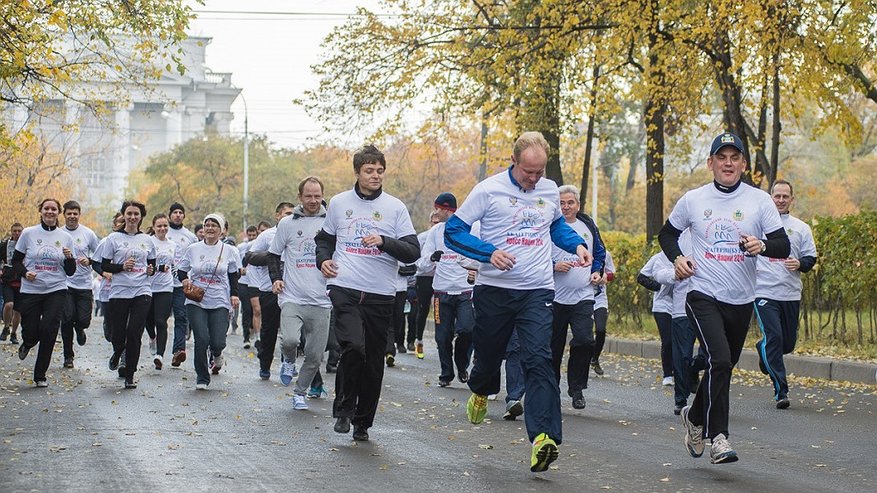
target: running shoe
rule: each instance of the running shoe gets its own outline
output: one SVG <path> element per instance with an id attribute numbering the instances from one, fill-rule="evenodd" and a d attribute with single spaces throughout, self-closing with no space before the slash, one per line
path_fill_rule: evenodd
<path id="1" fill-rule="evenodd" d="M 586 405 L 585 399 L 581 390 L 577 391 L 571 393 L 572 401 L 572 405 L 574 409 L 585 409 Z"/>
<path id="2" fill-rule="evenodd" d="M 76 328 L 75 330 L 76 334 L 76 340 L 78 345 L 81 346 L 85 345 L 87 341 L 87 337 L 84 329 L 80 328 Z"/>
<path id="3" fill-rule="evenodd" d="M 387 353 L 386 356 L 386 366 L 389 367 L 394 367 L 395 365 L 395 356 L 391 353 Z"/>
<path id="4" fill-rule="evenodd" d="M 19 341 L 15 332 L 12 332 L 10 335 L 9 340 L 10 344 L 14 345 L 19 343 Z"/>
<path id="5" fill-rule="evenodd" d="M 467 417 L 472 424 L 478 424 L 482 423 L 488 411 L 487 396 L 472 393 L 467 403 Z"/>
<path id="6" fill-rule="evenodd" d="M 35 382 L 35 386 L 38 388 L 46 388 L 48 387 L 48 383 L 46 380 L 43 380 Z"/>
<path id="7" fill-rule="evenodd" d="M 674 384 L 674 377 L 672 376 L 667 376 L 662 379 L 662 386 L 673 386 Z"/>
<path id="8" fill-rule="evenodd" d="M 514 400 L 507 403 L 506 407 L 506 411 L 504 415 L 503 414 L 503 419 L 509 421 L 514 421 L 519 416 L 523 414 L 524 408 L 522 402 L 518 400 Z"/>
<path id="9" fill-rule="evenodd" d="M 594 362 L 593 360 L 591 365 L 596 375 L 600 376 L 604 376 L 604 371 L 601 366 L 599 362 L 595 360 Z"/>
<path id="10" fill-rule="evenodd" d="M 350 432 L 350 428 L 351 424 L 350 418 L 346 417 L 338 417 L 335 423 L 333 428 L 336 433 L 346 434 Z"/>
<path id="11" fill-rule="evenodd" d="M 451 381 L 453 380 L 447 380 L 439 379 L 439 386 L 445 388 L 443 387 L 448 387 L 451 385 Z"/>
<path id="12" fill-rule="evenodd" d="M 206 391 L 208 388 L 208 384 L 204 383 L 197 383 L 195 387 L 196 390 L 201 390 Z"/>
<path id="13" fill-rule="evenodd" d="M 243 348 L 246 349 L 250 349 L 251 347 L 251 343 L 249 339 L 248 338 L 243 340 Z"/>
<path id="14" fill-rule="evenodd" d="M 691 409 L 691 406 L 685 406 L 681 411 L 681 418 L 686 431 L 684 442 L 689 453 L 693 458 L 701 457 L 704 451 L 705 446 L 703 436 L 703 426 L 694 425 L 689 419 L 689 413 Z"/>
<path id="15" fill-rule="evenodd" d="M 407 353 L 407 349 L 405 345 L 403 344 L 397 344 L 397 353 L 400 354 L 405 354 Z"/>
<path id="16" fill-rule="evenodd" d="M 458 373 L 458 380 L 462 383 L 466 384 L 469 380 L 470 375 L 469 375 L 468 371 L 464 370 L 460 370 Z"/>
<path id="17" fill-rule="evenodd" d="M 157 342 L 156 338 L 150 338 L 149 343 L 149 348 L 150 354 L 154 354 L 153 355 L 157 353 Z"/>
<path id="18" fill-rule="evenodd" d="M 74 368 L 73 358 L 71 357 L 66 357 L 65 359 L 64 357 L 63 367 L 66 368 L 70 369 Z"/>
<path id="19" fill-rule="evenodd" d="M 369 441 L 369 436 L 366 428 L 362 426 L 354 426 L 354 429 L 352 437 L 354 441 Z"/>
<path id="20" fill-rule="evenodd" d="M 179 367 L 186 359 L 186 354 L 185 350 L 181 350 L 174 352 L 172 359 L 172 363 L 171 363 L 173 367 Z"/>
<path id="21" fill-rule="evenodd" d="M 293 410 L 308 410 L 307 398 L 303 395 L 294 394 L 292 399 L 293 405 Z"/>
<path id="22" fill-rule="evenodd" d="M 281 363 L 280 374 L 280 380 L 281 384 L 285 386 L 289 386 L 292 382 L 293 378 L 295 377 L 296 371 L 295 363 L 285 360 Z"/>
<path id="23" fill-rule="evenodd" d="M 416 355 L 418 359 L 424 359 L 425 355 L 423 342 L 419 341 L 415 344 L 415 348 L 414 350 Z"/>
<path id="24" fill-rule="evenodd" d="M 530 468 L 531 472 L 543 472 L 547 470 L 550 464 L 558 458 L 559 454 L 558 448 L 555 442 L 545 433 L 540 433 L 536 438 L 533 444 L 531 459 L 531 464 Z"/>
<path id="25" fill-rule="evenodd" d="M 270 378 L 270 371 L 266 370 L 261 370 L 260 368 L 259 375 L 260 379 L 265 380 L 269 380 Z"/>
<path id="26" fill-rule="evenodd" d="M 410 351 L 414 352 L 415 350 L 415 343 L 413 342 L 408 342 L 406 347 L 408 351 Z M 5 340 L 5 336 L 4 338 L 0 339 L 1 340 Z M 8 333 L 8 329 L 6 329 L 7 334 Z"/>
<path id="27" fill-rule="evenodd" d="M 219 372 L 224 365 L 224 359 L 222 355 L 216 355 L 213 360 L 213 365 L 211 370 L 213 375 L 218 375 Z"/>
<path id="28" fill-rule="evenodd" d="M 779 409 L 788 409 L 790 406 L 790 402 L 788 398 L 784 396 L 781 396 L 776 402 L 776 408 Z"/>
<path id="29" fill-rule="evenodd" d="M 727 438 L 724 434 L 719 434 L 711 440 L 710 460 L 712 464 L 732 463 L 737 461 L 738 459 L 737 453 L 733 450 Z"/>
<path id="30" fill-rule="evenodd" d="M 324 386 L 321 385 L 316 387 L 312 386 L 308 392 L 307 397 L 313 399 L 325 399 L 329 397 L 328 391 L 326 390 Z"/>
<path id="31" fill-rule="evenodd" d="M 137 383 L 132 379 L 134 378 L 126 378 L 124 385 L 125 390 L 126 389 L 136 389 L 137 387 Z"/>
<path id="32" fill-rule="evenodd" d="M 19 347 L 18 352 L 18 356 L 20 360 L 25 360 L 32 346 L 28 346 L 26 343 L 22 343 Z"/>
<path id="33" fill-rule="evenodd" d="M 119 369 L 120 361 L 122 354 L 113 352 L 110 358 L 108 363 L 108 367 L 110 371 L 115 371 Z"/>
<path id="34" fill-rule="evenodd" d="M 338 368 L 337 364 L 333 364 L 327 363 L 326 368 L 326 372 L 329 373 L 336 373 Z"/>
<path id="35" fill-rule="evenodd" d="M 158 370 L 162 370 L 163 366 L 163 359 L 161 355 L 155 354 L 153 360 L 155 369 Z"/>
<path id="36" fill-rule="evenodd" d="M 678 415 L 677 416 L 681 415 L 681 412 L 683 408 L 688 404 L 684 403 L 681 403 L 683 404 L 675 404 L 674 409 L 674 415 Z"/>
<path id="37" fill-rule="evenodd" d="M 9 327 L 4 327 L 0 333 L 0 341 L 6 341 L 10 334 L 10 330 Z"/>

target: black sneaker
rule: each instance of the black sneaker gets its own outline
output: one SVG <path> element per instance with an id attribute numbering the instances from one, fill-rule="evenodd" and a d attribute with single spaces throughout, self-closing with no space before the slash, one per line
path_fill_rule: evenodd
<path id="1" fill-rule="evenodd" d="M 503 416 L 504 420 L 514 421 L 519 416 L 523 414 L 524 410 L 523 405 L 521 401 L 512 401 L 507 403 L 506 412 Z"/>
<path id="2" fill-rule="evenodd" d="M 601 366 L 599 362 L 600 361 L 594 360 L 596 361 L 592 361 L 591 365 L 596 375 L 600 376 L 604 376 L 604 371 Z"/>
<path id="3" fill-rule="evenodd" d="M 351 425 L 350 418 L 344 417 L 338 417 L 334 426 L 334 431 L 337 433 L 345 434 L 350 432 L 350 427 Z"/>
<path id="4" fill-rule="evenodd" d="M 19 343 L 19 341 L 15 332 L 12 332 L 10 335 L 9 342 L 14 345 Z"/>
<path id="5" fill-rule="evenodd" d="M 121 355 L 114 352 L 111 356 L 108 363 L 108 367 L 110 371 L 114 371 L 119 370 L 120 361 Z"/>
<path id="6" fill-rule="evenodd" d="M 71 357 L 66 357 L 65 359 L 64 357 L 63 367 L 66 368 L 70 369 L 74 368 L 73 358 Z"/>
<path id="7" fill-rule="evenodd" d="M 9 327 L 4 327 L 0 333 L 0 341 L 6 341 L 10 333 L 10 331 Z"/>
<path id="8" fill-rule="evenodd" d="M 678 415 L 677 416 L 681 415 L 681 412 L 683 408 L 687 405 L 687 403 L 683 403 L 681 404 L 675 404 L 674 411 L 674 415 Z"/>
<path id="9" fill-rule="evenodd" d="M 395 367 L 395 356 L 391 353 L 387 353 L 386 356 L 386 366 L 389 367 Z"/>
<path id="10" fill-rule="evenodd" d="M 585 400 L 583 394 L 581 390 L 569 393 L 572 398 L 572 405 L 574 409 L 584 409 L 586 406 Z"/>
<path id="11" fill-rule="evenodd" d="M 395 347 L 397 347 L 397 353 L 400 354 L 406 354 L 407 352 L 406 346 L 403 344 L 399 344 Z"/>
<path id="12" fill-rule="evenodd" d="M 125 389 L 136 389 L 137 385 L 132 378 L 126 378 L 124 386 Z"/>
<path id="13" fill-rule="evenodd" d="M 353 441 L 369 441 L 369 436 L 366 428 L 361 426 L 355 426 L 353 433 Z"/>
<path id="14" fill-rule="evenodd" d="M 76 340 L 78 345 L 81 346 L 85 345 L 87 339 L 86 334 L 84 329 L 77 328 L 76 331 Z"/>
<path id="15" fill-rule="evenodd" d="M 444 388 L 450 386 L 451 382 L 451 380 L 447 380 L 439 379 L 439 386 Z"/>
<path id="16" fill-rule="evenodd" d="M 19 347 L 18 352 L 18 356 L 20 360 L 25 360 L 31 348 L 31 347 L 24 343 L 22 343 Z"/>
<path id="17" fill-rule="evenodd" d="M 458 373 L 458 380 L 462 383 L 467 383 L 469 379 L 469 373 L 465 370 L 460 370 Z"/>
<path id="18" fill-rule="evenodd" d="M 790 402 L 788 398 L 784 396 L 781 397 L 781 398 L 776 401 L 776 408 L 779 409 L 788 409 L 790 406 Z"/>
<path id="19" fill-rule="evenodd" d="M 413 342 L 408 342 L 406 348 L 409 351 L 415 351 L 415 343 Z M 2 339 L 0 339 L 0 340 L 4 340 Z"/>
<path id="20" fill-rule="evenodd" d="M 329 373 L 336 373 L 337 371 L 337 365 L 327 363 L 326 368 L 326 372 Z"/>

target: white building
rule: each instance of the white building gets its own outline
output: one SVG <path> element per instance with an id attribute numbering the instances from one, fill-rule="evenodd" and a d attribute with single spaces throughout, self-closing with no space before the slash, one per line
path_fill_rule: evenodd
<path id="1" fill-rule="evenodd" d="M 242 90 L 231 85 L 231 73 L 212 72 L 205 65 L 205 52 L 211 37 L 191 37 L 183 42 L 182 64 L 187 68 L 184 75 L 164 72 L 159 80 L 149 82 L 145 87 L 133 85 L 123 87 L 127 104 L 107 103 L 107 110 L 96 115 L 77 102 L 66 99 L 49 99 L 30 111 L 23 107 L 13 108 L 11 116 L 13 131 L 29 122 L 37 123 L 34 129 L 55 152 L 60 152 L 83 187 L 79 199 L 86 208 L 103 208 L 110 204 L 115 208 L 123 197 L 131 170 L 142 164 L 153 154 L 164 152 L 191 138 L 201 138 L 207 131 L 227 136 L 233 115 L 229 107 Z M 76 93 L 86 95 L 105 94 L 106 81 L 78 82 Z"/>

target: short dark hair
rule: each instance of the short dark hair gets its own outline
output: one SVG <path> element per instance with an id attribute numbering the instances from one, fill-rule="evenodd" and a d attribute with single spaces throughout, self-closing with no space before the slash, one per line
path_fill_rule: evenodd
<path id="1" fill-rule="evenodd" d="M 203 224 L 199 223 L 197 223 L 194 227 L 193 233 L 196 233 L 202 229 L 203 229 Z"/>
<path id="2" fill-rule="evenodd" d="M 247 227 L 246 232 L 257 232 L 258 228 L 254 225 L 251 225 Z"/>
<path id="3" fill-rule="evenodd" d="M 320 187 L 322 194 L 324 190 L 323 183 L 317 177 L 313 176 L 308 176 L 300 182 L 298 187 L 299 195 L 303 195 L 303 189 L 306 183 L 310 182 L 313 183 L 317 183 Z"/>
<path id="4" fill-rule="evenodd" d="M 378 150 L 373 144 L 367 144 L 356 151 L 353 158 L 353 167 L 355 172 L 359 173 L 363 165 L 368 164 L 379 164 L 386 170 L 386 162 L 384 154 Z"/>
<path id="5" fill-rule="evenodd" d="M 66 202 L 63 206 L 63 210 L 66 214 L 66 211 L 74 209 L 79 210 L 81 211 L 81 207 L 79 203 L 75 200 L 71 200 Z"/>
<path id="6" fill-rule="evenodd" d="M 263 220 L 259 222 L 257 226 L 261 228 L 262 227 L 266 227 L 264 228 L 269 229 L 273 226 L 268 221 L 264 220 Z"/>
<path id="7" fill-rule="evenodd" d="M 16 222 L 11 225 L 10 229 L 13 229 L 17 227 L 23 229 L 23 226 L 20 222 Z"/>
<path id="8" fill-rule="evenodd" d="M 162 219 L 169 219 L 168 214 L 161 212 L 153 216 L 152 222 L 153 226 L 157 220 Z"/>
<path id="9" fill-rule="evenodd" d="M 290 208 L 294 209 L 295 205 L 290 202 L 283 201 L 285 202 L 279 202 L 275 209 L 275 213 L 279 213 L 282 209 L 286 208 Z"/>
<path id="10" fill-rule="evenodd" d="M 783 185 L 787 185 L 790 189 L 790 196 L 794 196 L 793 188 L 791 183 L 787 181 L 782 179 L 779 179 L 774 181 L 771 185 L 769 190 L 771 194 L 773 193 L 775 186 L 785 184 Z"/>

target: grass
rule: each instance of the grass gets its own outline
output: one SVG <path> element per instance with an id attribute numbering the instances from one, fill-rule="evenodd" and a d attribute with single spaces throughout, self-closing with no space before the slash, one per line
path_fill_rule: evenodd
<path id="1" fill-rule="evenodd" d="M 855 317 L 847 316 L 847 330 L 843 340 L 838 333 L 837 339 L 832 336 L 830 327 L 826 328 L 821 338 L 812 337 L 807 339 L 803 339 L 804 332 L 803 325 L 799 331 L 799 339 L 796 345 L 795 354 L 801 354 L 841 359 L 858 360 L 877 364 L 877 343 L 868 341 L 867 321 L 865 325 L 865 343 L 861 345 L 856 341 Z M 613 313 L 610 306 L 610 315 L 607 326 L 607 335 L 611 337 L 640 340 L 660 340 L 656 324 L 650 313 L 641 316 L 641 323 L 636 321 L 632 315 L 625 314 L 618 318 L 617 313 Z M 752 349 L 761 336 L 754 324 L 750 329 L 744 347 Z M 818 328 L 814 328 L 814 332 L 818 332 Z"/>

